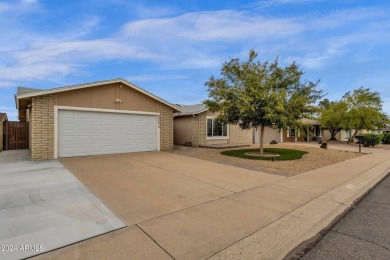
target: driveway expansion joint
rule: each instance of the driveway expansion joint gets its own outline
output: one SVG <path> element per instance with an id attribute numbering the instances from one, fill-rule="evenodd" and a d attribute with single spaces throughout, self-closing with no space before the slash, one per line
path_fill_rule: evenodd
<path id="1" fill-rule="evenodd" d="M 139 225 L 137 224 L 134 225 L 138 228 L 148 237 L 160 248 L 170 257 L 174 260 L 176 260 L 170 252 L 161 245 L 150 235 Z"/>

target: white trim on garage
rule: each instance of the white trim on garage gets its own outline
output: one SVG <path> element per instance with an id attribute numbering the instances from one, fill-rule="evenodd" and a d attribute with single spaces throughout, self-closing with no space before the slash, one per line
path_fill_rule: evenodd
<path id="1" fill-rule="evenodd" d="M 55 105 L 54 108 L 54 159 L 58 159 L 58 119 L 59 121 L 58 112 L 60 110 L 85 111 L 88 112 L 100 112 L 109 113 L 124 114 L 147 115 L 155 115 L 156 117 L 157 122 L 156 137 L 157 142 L 156 147 L 157 145 L 157 151 L 160 151 L 160 113 L 154 112 L 135 111 L 121 110 L 106 109 L 96 108 L 74 107 L 68 106 L 59 106 Z"/>

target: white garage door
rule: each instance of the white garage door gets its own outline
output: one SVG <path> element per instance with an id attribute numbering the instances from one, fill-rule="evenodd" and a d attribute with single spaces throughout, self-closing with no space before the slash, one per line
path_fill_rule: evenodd
<path id="1" fill-rule="evenodd" d="M 58 110 L 58 157 L 66 157 L 105 154 L 158 150 L 157 149 L 157 116 L 153 115 L 146 115 L 118 113 L 94 112 L 86 111 Z"/>

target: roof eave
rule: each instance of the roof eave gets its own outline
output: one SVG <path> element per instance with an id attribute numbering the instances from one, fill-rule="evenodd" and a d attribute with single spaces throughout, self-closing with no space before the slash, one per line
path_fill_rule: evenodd
<path id="1" fill-rule="evenodd" d="M 108 80 L 89 83 L 82 84 L 63 87 L 45 90 L 26 93 L 20 94 L 15 94 L 15 99 L 17 108 L 18 110 L 18 101 L 19 99 L 32 97 L 51 94 L 67 91 L 74 90 L 91 87 L 98 85 L 117 83 L 122 83 L 129 86 L 146 95 L 170 107 L 179 112 L 182 112 L 182 109 L 154 95 L 131 83 L 124 79 L 120 78 L 116 79 L 110 80 Z"/>
<path id="2" fill-rule="evenodd" d="M 205 112 L 209 110 L 208 108 L 200 111 L 197 111 L 185 113 L 180 113 L 175 116 L 175 117 L 182 116 L 197 115 Z"/>

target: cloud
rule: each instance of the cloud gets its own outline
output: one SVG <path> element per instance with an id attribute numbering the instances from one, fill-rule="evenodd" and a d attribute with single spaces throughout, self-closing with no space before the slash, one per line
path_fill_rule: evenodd
<path id="1" fill-rule="evenodd" d="M 297 22 L 293 19 L 286 19 L 265 17 L 241 11 L 222 10 L 220 11 L 197 12 L 187 13 L 175 17 L 156 19 L 146 19 L 128 23 L 123 28 L 121 32 L 128 37 L 139 37 L 146 38 L 151 37 L 156 38 L 158 37 L 164 40 L 171 38 L 197 42 L 212 41 L 243 41 L 253 38 L 265 38 L 271 35 L 274 37 L 291 35 L 300 31 L 303 29 L 303 25 Z"/>
<path id="2" fill-rule="evenodd" d="M 185 75 L 159 75 L 143 74 L 145 75 L 130 76 L 125 78 L 128 80 L 132 82 L 143 81 L 154 81 L 169 80 L 186 79 L 189 77 Z"/>
<path id="3" fill-rule="evenodd" d="M 279 6 L 284 5 L 293 5 L 300 4 L 315 3 L 324 2 L 324 0 L 265 0 L 261 1 L 258 1 L 249 5 L 248 6 L 248 7 L 257 8 L 263 8 Z"/>
<path id="4" fill-rule="evenodd" d="M 72 75 L 79 75 L 88 70 L 89 65 L 107 61 L 148 61 L 162 69 L 213 69 L 219 67 L 225 59 L 247 53 L 248 49 L 254 47 L 261 53 L 272 59 L 281 53 L 285 55 L 282 60 L 286 61 L 295 60 L 308 69 L 322 69 L 334 60 L 348 53 L 349 46 L 367 41 L 386 41 L 388 26 L 381 29 L 379 25 L 384 23 L 386 10 L 357 8 L 352 10 L 337 11 L 329 13 L 285 18 L 266 16 L 250 10 L 243 11 L 225 10 L 186 13 L 163 18 L 143 19 L 128 22 L 115 30 L 109 35 L 94 37 L 93 32 L 103 25 L 99 16 L 82 17 L 71 30 L 58 29 L 59 33 L 55 35 L 46 35 L 39 31 L 26 32 L 24 27 L 15 27 L 4 32 L 14 40 L 5 42 L 9 37 L 0 38 L 1 53 L 0 60 L 0 78 L 7 83 L 22 79 L 29 80 L 53 79 Z M 262 2 L 276 4 L 308 2 L 304 0 L 280 0 Z M 144 74 L 138 80 L 149 80 Z M 23 4 L 37 5 L 37 1 Z M 336 36 L 329 36 L 329 30 Z M 357 23 L 362 26 L 355 29 Z M 372 27 L 380 28 L 372 31 Z"/>
<path id="5" fill-rule="evenodd" d="M 5 113 L 7 113 L 7 116 L 9 120 L 15 120 L 17 117 L 18 116 L 17 111 L 15 107 L 0 107 L 0 112 Z"/>
<path id="6" fill-rule="evenodd" d="M 5 15 L 10 14 L 14 15 L 16 14 L 17 15 L 21 13 L 34 12 L 40 10 L 40 8 L 39 4 L 37 0 L 20 0 L 22 1 L 12 3 L 8 3 L 0 2 L 0 14 Z"/>

